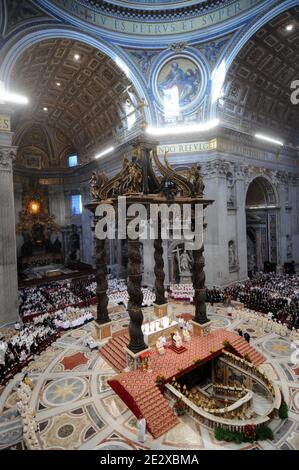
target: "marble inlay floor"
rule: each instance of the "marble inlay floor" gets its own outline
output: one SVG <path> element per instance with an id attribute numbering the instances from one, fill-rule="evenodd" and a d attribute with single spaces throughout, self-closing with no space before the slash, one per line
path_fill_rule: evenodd
<path id="1" fill-rule="evenodd" d="M 91 324 L 67 333 L 29 365 L 27 370 L 35 385 L 30 404 L 35 411 L 39 427 L 39 438 L 43 449 L 105 449 L 109 450 L 140 449 L 267 449 L 299 449 L 299 365 L 294 365 L 289 357 L 293 351 L 290 340 L 261 330 L 254 325 L 236 320 L 227 313 L 227 308 L 216 306 L 207 308 L 213 328 L 241 329 L 250 331 L 253 345 L 266 357 L 267 362 L 262 366 L 267 373 L 281 388 L 289 408 L 289 418 L 284 421 L 277 419 L 272 421 L 271 426 L 275 434 L 275 440 L 240 445 L 216 441 L 212 432 L 202 425 L 195 424 L 188 415 L 178 419 L 180 423 L 156 441 L 148 433 L 145 443 L 138 442 L 137 420 L 121 400 L 110 388 L 107 382 L 115 373 L 111 368 L 99 355 L 97 351 L 91 352 L 84 346 L 84 339 L 93 328 Z M 16 387 L 23 375 L 19 374 L 4 388 L 0 389 L 0 449 L 10 448 L 23 449 L 21 420 L 16 410 Z M 193 313 L 193 306 L 184 303 L 174 302 L 174 314 Z M 129 322 L 124 314 L 122 318 L 116 319 L 113 325 L 114 332 L 121 329 Z M 146 319 L 153 315 L 152 308 L 144 309 Z"/>

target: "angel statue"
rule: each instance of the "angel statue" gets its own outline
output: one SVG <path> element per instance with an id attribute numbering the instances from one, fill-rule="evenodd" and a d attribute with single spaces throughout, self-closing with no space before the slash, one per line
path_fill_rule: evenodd
<path id="1" fill-rule="evenodd" d="M 203 182 L 203 179 L 200 173 L 201 166 L 197 164 L 197 166 L 194 165 L 190 168 L 188 178 L 189 182 L 193 185 L 193 190 L 195 195 L 202 196 L 205 188 L 205 186 Z"/>
<path id="2" fill-rule="evenodd" d="M 127 174 L 122 184 L 122 190 L 126 193 L 137 193 L 142 192 L 142 183 L 143 177 L 141 169 L 137 161 L 136 157 L 133 157 L 131 163 L 126 163 L 126 166 Z"/>
<path id="3" fill-rule="evenodd" d="M 100 199 L 99 192 L 100 190 L 108 180 L 108 179 L 104 172 L 93 171 L 91 179 L 89 183 L 92 197 L 93 200 L 97 200 Z"/>

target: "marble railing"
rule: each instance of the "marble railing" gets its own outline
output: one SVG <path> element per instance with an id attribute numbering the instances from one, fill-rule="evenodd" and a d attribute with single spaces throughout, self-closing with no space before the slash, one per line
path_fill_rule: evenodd
<path id="1" fill-rule="evenodd" d="M 251 363 L 233 354 L 226 351 L 222 351 L 222 356 L 225 360 L 227 362 L 238 368 L 240 372 L 246 372 L 246 373 L 264 386 L 268 392 L 269 398 L 272 402 L 272 408 L 269 414 L 271 414 L 274 410 L 278 410 L 281 404 L 281 394 L 278 386 L 271 381 L 265 373 L 257 367 Z"/>
<path id="2" fill-rule="evenodd" d="M 254 326 L 258 327 L 267 332 L 271 333 L 275 333 L 281 336 L 288 336 L 295 340 L 299 340 L 299 330 L 294 328 L 289 329 L 287 325 L 275 320 L 270 319 L 266 314 L 260 313 L 246 309 L 238 309 L 234 314 L 235 318 L 239 320 L 248 321 Z"/>
<path id="3" fill-rule="evenodd" d="M 244 430 L 245 426 L 250 425 L 259 426 L 269 422 L 270 418 L 267 416 L 261 416 L 246 418 L 241 420 L 235 417 L 233 418 L 228 418 L 221 415 L 215 415 L 211 413 L 211 410 L 208 411 L 195 405 L 190 399 L 185 396 L 170 384 L 165 384 L 165 396 L 174 403 L 177 399 L 181 399 L 186 405 L 188 414 L 196 421 L 208 427 L 213 429 L 219 426 L 232 431 L 240 431 Z M 248 403 L 250 403 L 252 396 L 247 395 L 234 404 L 238 407 L 242 407 Z M 229 407 L 224 411 L 228 412 Z"/>
<path id="4" fill-rule="evenodd" d="M 225 396 L 236 398 L 234 397 L 240 398 L 246 395 L 246 392 L 244 388 L 227 386 L 223 385 L 213 384 L 213 391 L 214 395 Z"/>

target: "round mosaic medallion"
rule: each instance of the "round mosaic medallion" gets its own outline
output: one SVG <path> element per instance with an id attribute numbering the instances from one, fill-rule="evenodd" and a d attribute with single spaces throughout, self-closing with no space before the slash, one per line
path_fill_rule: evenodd
<path id="1" fill-rule="evenodd" d="M 71 333 L 71 336 L 74 338 L 79 338 L 85 335 L 85 331 L 84 331 L 80 329 L 75 329 L 77 330 L 73 330 Z"/>
<path id="2" fill-rule="evenodd" d="M 176 116 L 189 113 L 198 107 L 204 96 L 204 92 L 207 86 L 208 72 L 205 65 L 195 55 L 181 54 L 171 55 L 155 67 L 152 77 L 154 92 L 158 104 L 160 108 L 166 116 Z"/>
<path id="3" fill-rule="evenodd" d="M 17 401 L 19 401 L 18 397 L 16 392 L 13 392 L 8 398 L 5 403 L 5 406 L 8 408 L 14 408 L 16 405 Z"/>
<path id="4" fill-rule="evenodd" d="M 48 385 L 44 390 L 42 399 L 45 404 L 49 406 L 59 406 L 63 404 L 70 403 L 82 397 L 86 391 L 87 387 L 86 382 L 82 379 L 78 377 L 71 377 L 69 378 L 64 378 L 56 380 Z"/>
<path id="5" fill-rule="evenodd" d="M 127 444 L 123 443 L 113 443 L 113 441 L 109 444 L 108 442 L 101 444 L 95 448 L 98 450 L 98 449 L 105 450 L 132 450 L 132 447 Z"/>
<path id="6" fill-rule="evenodd" d="M 212 315 L 214 314 L 210 315 L 209 314 L 209 318 L 212 322 L 212 326 L 211 324 L 212 329 L 226 328 L 227 327 L 231 324 L 230 320 L 224 317 L 222 317 L 218 315 Z"/>
<path id="7" fill-rule="evenodd" d="M 288 357 L 292 354 L 293 350 L 290 346 L 290 345 L 287 341 L 277 338 L 276 338 L 265 341 L 263 344 L 264 349 L 271 354 L 277 356 L 281 356 Z"/>
<path id="8" fill-rule="evenodd" d="M 57 433 L 58 435 L 58 437 L 63 438 L 69 437 L 74 431 L 74 426 L 70 424 L 66 424 L 64 425 L 58 429 Z"/>

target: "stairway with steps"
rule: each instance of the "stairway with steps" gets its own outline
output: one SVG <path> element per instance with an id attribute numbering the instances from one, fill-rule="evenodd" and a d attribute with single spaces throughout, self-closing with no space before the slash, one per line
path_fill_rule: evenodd
<path id="1" fill-rule="evenodd" d="M 148 430 L 153 436 L 156 439 L 162 435 L 178 423 L 178 420 L 168 403 L 160 391 L 155 385 L 147 390 L 142 392 L 135 397 L 135 400 L 138 405 L 141 412 L 146 421 Z"/>
<path id="2" fill-rule="evenodd" d="M 265 360 L 264 356 L 257 351 L 242 337 L 238 337 L 231 342 L 231 345 L 236 352 L 242 357 L 246 356 L 247 354 L 250 359 L 251 363 L 255 365 L 256 366 L 258 366 L 264 362 L 265 362 Z"/>
<path id="3" fill-rule="evenodd" d="M 154 377 L 149 373 L 142 373 L 143 382 L 139 382 L 140 372 L 135 371 L 128 374 L 124 373 L 110 379 L 108 383 L 113 390 L 118 394 L 139 420 L 142 416 L 146 421 L 147 429 L 152 435 L 156 439 L 165 433 L 178 423 L 178 419 L 167 401 L 154 381 Z"/>
<path id="4" fill-rule="evenodd" d="M 126 332 L 119 334 L 113 335 L 113 336 L 104 347 L 101 347 L 100 354 L 107 363 L 117 372 L 122 372 L 126 365 L 126 358 L 124 350 L 124 347 L 128 345 L 129 341 L 129 337 L 126 330 Z"/>
<path id="5" fill-rule="evenodd" d="M 257 415 L 262 416 L 267 416 L 271 410 L 273 403 L 262 395 L 257 393 L 253 393 L 252 406 L 253 404 L 253 410 Z"/>

